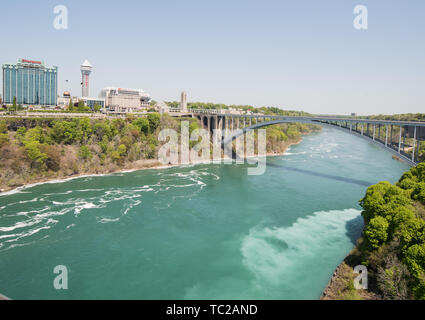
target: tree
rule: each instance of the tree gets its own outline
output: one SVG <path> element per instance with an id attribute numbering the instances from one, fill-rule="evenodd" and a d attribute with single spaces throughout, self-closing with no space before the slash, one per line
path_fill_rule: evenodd
<path id="1" fill-rule="evenodd" d="M 90 159 L 92 156 L 92 154 L 90 150 L 87 146 L 84 145 L 80 147 L 79 152 L 79 157 L 85 160 Z"/>
<path id="2" fill-rule="evenodd" d="M 80 141 L 81 138 L 80 133 L 82 132 L 78 132 L 77 127 L 77 123 L 74 121 L 55 121 L 52 128 L 51 135 L 54 140 L 58 143 L 72 144 L 72 143 L 76 141 Z"/>
<path id="3" fill-rule="evenodd" d="M 17 111 L 17 109 L 16 96 L 14 96 L 13 99 L 12 111 Z"/>
<path id="4" fill-rule="evenodd" d="M 417 183 L 412 193 L 412 198 L 419 201 L 423 204 L 425 204 L 425 182 L 421 182 Z"/>
<path id="5" fill-rule="evenodd" d="M 32 165 L 34 165 L 37 167 L 39 167 L 44 164 L 45 160 L 47 159 L 47 155 L 46 154 L 41 152 L 40 149 L 40 144 L 39 142 L 34 140 L 35 141 L 30 141 L 25 144 L 25 148 L 29 159 L 32 161 Z"/>
<path id="6" fill-rule="evenodd" d="M 112 151 L 111 153 L 111 157 L 113 161 L 119 161 L 120 159 L 120 155 L 118 151 Z"/>
<path id="7" fill-rule="evenodd" d="M 127 147 L 123 144 L 120 144 L 117 151 L 118 151 L 119 155 L 121 156 L 125 155 L 127 151 Z"/>
<path id="8" fill-rule="evenodd" d="M 72 101 L 72 98 L 70 98 L 68 106 L 68 111 L 72 112 L 74 109 L 74 105 Z"/>
<path id="9" fill-rule="evenodd" d="M 87 142 L 87 141 L 91 136 L 92 132 L 92 128 L 90 119 L 87 117 L 86 117 L 79 119 L 79 121 L 78 126 L 80 131 L 81 141 L 79 142 Z"/>
<path id="10" fill-rule="evenodd" d="M 40 147 L 40 151 L 48 156 L 45 162 L 47 169 L 55 171 L 57 171 L 60 169 L 61 161 L 60 147 L 45 144 L 41 144 Z"/>
<path id="11" fill-rule="evenodd" d="M 93 108 L 95 112 L 99 112 L 102 108 L 102 106 L 98 104 L 95 104 Z"/>
<path id="12" fill-rule="evenodd" d="M 104 121 L 99 121 L 101 122 L 96 122 L 93 128 L 94 133 L 99 141 L 102 141 L 104 136 L 106 136 L 108 139 L 112 137 L 112 133 L 111 128 L 108 122 Z"/>
<path id="13" fill-rule="evenodd" d="M 160 124 L 160 120 L 161 118 L 159 113 L 155 112 L 156 113 L 151 113 L 148 115 L 148 119 L 150 128 L 150 132 L 154 132 L 159 125 Z"/>
<path id="14" fill-rule="evenodd" d="M 150 124 L 149 120 L 143 117 L 144 118 L 138 118 L 133 121 L 132 124 L 133 125 L 139 128 L 139 130 L 145 134 L 146 135 L 148 135 L 150 131 Z"/>
<path id="15" fill-rule="evenodd" d="M 122 136 L 120 143 L 126 146 L 127 149 L 131 146 L 132 142 L 133 142 L 131 137 L 127 135 L 123 137 Z"/>
<path id="16" fill-rule="evenodd" d="M 366 242 L 371 250 L 375 250 L 387 240 L 388 236 L 388 232 L 389 224 L 387 220 L 380 216 L 378 216 L 372 219 L 371 219 L 369 223 L 364 232 Z"/>
<path id="17" fill-rule="evenodd" d="M 420 278 L 423 274 L 424 276 L 425 268 L 425 244 L 416 244 L 410 247 L 409 247 L 406 253 L 405 258 L 406 263 L 412 273 L 415 277 Z"/>

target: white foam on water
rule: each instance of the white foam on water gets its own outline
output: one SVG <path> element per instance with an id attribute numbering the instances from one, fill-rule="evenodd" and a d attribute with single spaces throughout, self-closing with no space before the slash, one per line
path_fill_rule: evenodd
<path id="1" fill-rule="evenodd" d="M 352 209 L 322 212 L 316 212 L 304 218 L 299 218 L 292 225 L 284 227 L 276 227 L 260 224 L 250 229 L 249 233 L 240 239 L 241 267 L 245 269 L 251 276 L 240 277 L 239 273 L 227 275 L 213 281 L 200 281 L 187 288 L 184 295 L 184 299 L 305 299 L 305 297 L 318 298 L 317 293 L 309 293 L 313 287 L 312 282 L 319 278 L 319 293 L 322 289 L 320 282 L 332 273 L 339 261 L 334 261 L 339 254 L 343 258 L 354 245 L 347 234 L 347 222 L 353 221 L 360 236 L 363 224 L 355 219 L 360 219 L 361 210 Z M 317 275 L 319 270 L 324 270 L 325 274 Z M 336 264 L 328 263 L 333 260 Z"/>
<path id="2" fill-rule="evenodd" d="M 100 207 L 94 204 L 95 203 L 87 202 L 81 202 L 76 205 L 74 209 L 74 214 L 77 215 L 81 213 L 81 211 L 85 209 L 91 209 Z"/>
<path id="3" fill-rule="evenodd" d="M 346 247 L 348 249 L 354 246 L 348 236 L 346 222 L 359 218 L 361 211 L 354 209 L 341 210 L 322 212 L 317 212 L 305 218 L 300 218 L 292 225 L 288 227 L 268 227 L 258 226 L 250 230 L 249 235 L 245 236 L 242 241 L 241 251 L 243 258 L 243 264 L 254 274 L 257 286 L 283 286 L 295 291 L 303 287 L 300 283 L 305 283 L 309 277 L 307 266 L 322 262 L 326 264 L 326 260 L 335 257 L 335 253 Z M 360 235 L 362 224 L 357 226 Z"/>
<path id="4" fill-rule="evenodd" d="M 33 219 L 35 220 L 27 221 L 21 221 L 16 223 L 12 226 L 8 227 L 0 227 L 0 232 L 8 232 L 13 231 L 17 229 L 20 229 L 32 226 L 41 222 L 41 220 Z"/>

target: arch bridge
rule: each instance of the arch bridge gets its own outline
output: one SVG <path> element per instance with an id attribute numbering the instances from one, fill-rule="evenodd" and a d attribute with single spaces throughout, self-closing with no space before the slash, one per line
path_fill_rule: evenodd
<path id="1" fill-rule="evenodd" d="M 419 150 L 420 142 L 425 140 L 425 122 L 421 122 L 382 120 L 365 119 L 350 117 L 326 116 L 282 116 L 260 115 L 247 115 L 222 113 L 218 110 L 190 110 L 191 116 L 199 119 L 204 127 L 211 133 L 218 128 L 222 134 L 222 147 L 249 131 L 271 125 L 283 123 L 309 123 L 336 128 L 363 138 L 389 151 L 399 158 L 411 165 L 416 165 L 419 161 Z M 225 135 L 226 129 L 229 134 Z"/>

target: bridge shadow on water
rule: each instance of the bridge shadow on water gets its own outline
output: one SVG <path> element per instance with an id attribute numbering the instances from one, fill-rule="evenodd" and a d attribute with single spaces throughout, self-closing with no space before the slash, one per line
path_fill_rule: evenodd
<path id="1" fill-rule="evenodd" d="M 281 168 L 287 170 L 301 173 L 310 175 L 329 179 L 333 180 L 340 181 L 367 187 L 371 186 L 373 183 L 367 181 L 355 179 L 339 176 L 322 173 L 316 172 L 309 170 L 290 167 L 283 165 L 275 164 L 271 163 L 267 163 L 267 166 Z"/>
<path id="2" fill-rule="evenodd" d="M 344 177 L 333 175 L 316 172 L 309 170 L 302 169 L 290 167 L 283 165 L 268 163 L 267 166 L 275 167 L 296 172 L 302 173 L 325 178 L 349 183 L 368 187 L 373 184 L 369 182 L 361 180 Z M 346 222 L 346 235 L 355 246 L 357 240 L 361 235 L 363 230 L 364 224 L 363 217 L 360 215 L 355 218 Z"/>

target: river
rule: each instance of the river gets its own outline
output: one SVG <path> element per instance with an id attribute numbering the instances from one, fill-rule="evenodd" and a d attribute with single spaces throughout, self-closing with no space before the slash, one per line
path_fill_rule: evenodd
<path id="1" fill-rule="evenodd" d="M 0 293 L 14 299 L 318 299 L 336 267 L 352 248 L 363 227 L 359 202 L 368 185 L 384 180 L 394 182 L 409 168 L 406 164 L 393 160 L 390 153 L 362 139 L 336 129 L 324 128 L 322 132 L 306 136 L 300 144 L 292 146 L 284 156 L 268 157 L 265 175 L 247 175 L 246 165 L 206 164 L 87 177 L 53 183 L 45 183 L 0 196 Z M 57 275 L 53 271 L 56 265 L 65 266 L 68 272 L 68 289 L 56 290 L 53 284 Z"/>

